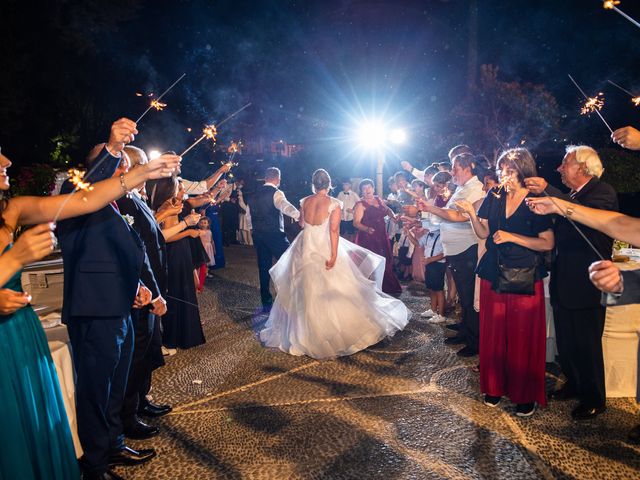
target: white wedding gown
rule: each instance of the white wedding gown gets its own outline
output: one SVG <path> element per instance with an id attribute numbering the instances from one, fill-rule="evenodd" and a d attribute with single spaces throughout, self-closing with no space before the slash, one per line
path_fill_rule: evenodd
<path id="1" fill-rule="evenodd" d="M 274 347 L 293 355 L 305 355 L 319 359 L 353 354 L 404 328 L 409 320 L 408 310 L 401 301 L 380 291 L 385 267 L 385 258 L 340 237 L 335 266 L 330 270 L 326 270 L 325 263 L 331 256 L 329 217 L 320 225 L 307 224 L 280 259 L 269 271 L 276 288 L 277 295 L 264 329 L 260 333 L 260 338 L 265 346 Z M 328 214 L 342 203 L 336 199 L 332 198 Z"/>

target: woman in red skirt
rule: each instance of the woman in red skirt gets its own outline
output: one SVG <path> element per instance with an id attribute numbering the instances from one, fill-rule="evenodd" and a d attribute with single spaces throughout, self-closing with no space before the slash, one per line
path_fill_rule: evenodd
<path id="1" fill-rule="evenodd" d="M 489 192 L 477 213 L 469 202 L 459 202 L 457 206 L 468 214 L 478 238 L 486 239 L 486 252 L 479 263 L 477 273 L 481 279 L 480 300 L 480 381 L 485 405 L 496 407 L 505 395 L 517 404 L 516 415 L 526 418 L 535 412 L 536 404 L 546 406 L 545 387 L 546 319 L 542 280 L 547 274 L 540 253 L 553 249 L 554 239 L 550 218 L 533 215 L 524 200 L 530 194 L 524 184 L 524 178 L 537 176 L 535 162 L 528 149 L 516 148 L 504 151 L 498 160 L 497 168 L 502 182 Z M 524 287 L 515 288 L 515 282 L 499 283 L 500 269 L 530 269 L 529 281 Z"/>

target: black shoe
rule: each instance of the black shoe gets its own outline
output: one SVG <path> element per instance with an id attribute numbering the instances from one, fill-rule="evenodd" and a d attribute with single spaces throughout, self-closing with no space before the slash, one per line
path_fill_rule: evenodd
<path id="1" fill-rule="evenodd" d="M 454 331 L 458 331 L 461 329 L 462 325 L 461 323 L 456 323 L 452 324 L 446 325 L 446 329 L 447 328 Z"/>
<path id="2" fill-rule="evenodd" d="M 574 420 L 586 420 L 595 418 L 606 410 L 606 406 L 593 407 L 591 406 L 581 404 L 572 411 L 571 415 Z"/>
<path id="3" fill-rule="evenodd" d="M 516 415 L 519 417 L 529 417 L 533 415 L 536 409 L 536 405 L 534 401 L 531 403 L 517 404 L 516 409 Z"/>
<path id="4" fill-rule="evenodd" d="M 630 430 L 630 431 L 627 436 L 627 441 L 634 444 L 639 445 L 640 445 L 640 425 L 637 425 L 637 426 Z"/>
<path id="5" fill-rule="evenodd" d="M 573 389 L 565 385 L 559 389 L 552 392 L 549 396 L 551 399 L 559 401 L 564 401 L 576 398 L 577 395 Z"/>
<path id="6" fill-rule="evenodd" d="M 483 399 L 483 403 L 487 406 L 493 408 L 497 407 L 500 403 L 501 401 L 501 397 L 497 396 L 493 396 L 485 394 Z"/>
<path id="7" fill-rule="evenodd" d="M 111 470 L 109 470 L 103 473 L 99 474 L 82 473 L 82 480 L 124 480 L 124 478 L 120 476 Z"/>
<path id="8" fill-rule="evenodd" d="M 444 343 L 448 345 L 457 345 L 466 343 L 466 339 L 457 335 L 455 336 L 444 339 Z"/>
<path id="9" fill-rule="evenodd" d="M 461 357 L 471 357 L 477 355 L 478 355 L 478 351 L 475 349 L 468 346 L 466 346 L 459 351 L 458 350 L 457 355 Z"/>
<path id="10" fill-rule="evenodd" d="M 159 430 L 157 427 L 148 425 L 141 421 L 136 417 L 132 423 L 125 425 L 124 430 L 124 434 L 126 438 L 130 439 L 139 440 L 143 440 L 151 438 L 159 434 Z"/>
<path id="11" fill-rule="evenodd" d="M 145 449 L 135 450 L 126 446 L 119 450 L 109 455 L 109 467 L 121 465 L 124 466 L 133 466 L 142 464 L 150 460 L 157 455 L 155 449 Z"/>
<path id="12" fill-rule="evenodd" d="M 144 416 L 154 418 L 164 416 L 172 411 L 172 407 L 169 405 L 158 405 L 151 403 L 147 403 L 146 405 L 138 410 L 138 414 Z"/>

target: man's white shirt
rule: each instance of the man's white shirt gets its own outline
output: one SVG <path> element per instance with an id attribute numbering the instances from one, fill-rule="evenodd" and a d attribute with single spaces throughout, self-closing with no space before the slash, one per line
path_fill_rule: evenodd
<path id="1" fill-rule="evenodd" d="M 265 182 L 264 186 L 272 186 L 275 190 L 273 200 L 274 207 L 280 211 L 281 213 L 290 217 L 297 221 L 299 220 L 300 214 L 297 208 L 290 203 L 286 198 L 284 192 L 278 189 L 278 187 L 272 183 L 268 182 Z"/>
<path id="2" fill-rule="evenodd" d="M 347 209 L 353 210 L 356 204 L 360 201 L 360 197 L 353 191 L 349 190 L 351 191 L 346 192 L 342 191 L 338 193 L 337 198 L 339 200 L 343 203 L 343 208 L 341 213 L 342 221 L 353 221 L 353 211 L 348 213 Z"/>

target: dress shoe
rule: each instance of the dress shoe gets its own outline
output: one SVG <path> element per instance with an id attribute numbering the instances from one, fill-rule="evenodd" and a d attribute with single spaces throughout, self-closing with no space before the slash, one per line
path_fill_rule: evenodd
<path id="1" fill-rule="evenodd" d="M 154 418 L 163 416 L 171 412 L 173 408 L 169 405 L 157 405 L 150 402 L 143 407 L 138 410 L 138 414 L 143 416 L 150 417 Z"/>
<path id="2" fill-rule="evenodd" d="M 638 445 L 640 445 L 640 425 L 637 425 L 637 426 L 630 430 L 630 431 L 627 436 L 628 443 L 629 442 Z"/>
<path id="3" fill-rule="evenodd" d="M 575 398 L 577 396 L 574 390 L 564 385 L 563 387 L 553 392 L 549 395 L 551 399 L 559 401 L 564 401 Z"/>
<path id="4" fill-rule="evenodd" d="M 109 470 L 103 473 L 97 474 L 83 473 L 82 478 L 84 480 L 124 480 L 124 478 L 120 476 L 111 470 Z"/>
<path id="5" fill-rule="evenodd" d="M 574 409 L 571 414 L 573 419 L 578 420 L 586 420 L 594 418 L 606 410 L 606 406 L 593 407 L 586 405 L 580 405 Z"/>
<path id="6" fill-rule="evenodd" d="M 130 439 L 139 440 L 143 440 L 151 438 L 159 434 L 159 430 L 157 427 L 148 425 L 141 421 L 136 417 L 133 422 L 129 423 L 124 426 L 124 434 L 126 438 Z"/>
<path id="7" fill-rule="evenodd" d="M 462 337 L 461 337 L 457 335 L 455 336 L 444 339 L 444 343 L 448 345 L 457 345 L 466 343 L 466 340 Z"/>
<path id="8" fill-rule="evenodd" d="M 157 455 L 155 449 L 145 449 L 135 450 L 129 447 L 125 446 L 123 448 L 109 455 L 109 466 L 111 467 L 120 465 L 125 466 L 133 466 L 142 464 L 150 460 Z"/>
<path id="9" fill-rule="evenodd" d="M 455 331 L 459 331 L 461 328 L 461 323 L 456 323 L 452 324 L 446 325 L 446 328 Z"/>
<path id="10" fill-rule="evenodd" d="M 468 346 L 466 346 L 459 351 L 458 350 L 457 355 L 461 357 L 470 357 L 478 355 L 478 351 L 475 349 Z"/>

